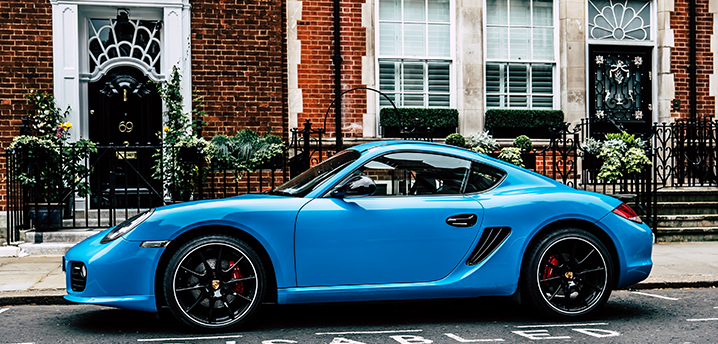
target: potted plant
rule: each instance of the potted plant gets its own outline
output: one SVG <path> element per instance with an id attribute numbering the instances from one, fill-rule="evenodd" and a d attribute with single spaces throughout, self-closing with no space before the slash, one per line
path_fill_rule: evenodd
<path id="1" fill-rule="evenodd" d="M 645 166 L 652 165 L 645 153 L 646 142 L 626 132 L 620 133 L 610 133 L 605 135 L 605 139 L 601 141 L 590 138 L 585 142 L 581 146 L 582 151 L 587 154 L 595 156 L 603 162 L 597 175 L 597 180 L 616 181 L 623 178 L 624 180 L 630 176 L 641 172 Z"/>
<path id="2" fill-rule="evenodd" d="M 93 142 L 83 139 L 70 142 L 70 130 L 73 124 L 64 121 L 69 111 L 58 108 L 53 95 L 43 92 L 32 91 L 24 96 L 37 108 L 24 120 L 25 126 L 22 134 L 14 138 L 8 149 L 20 152 L 19 163 L 14 173 L 25 190 L 27 220 L 31 220 L 36 229 L 41 230 L 59 227 L 65 205 L 72 201 L 73 193 L 83 198 L 91 192 L 86 178 L 90 171 L 84 162 L 92 153 L 96 153 L 96 146 Z"/>
<path id="3" fill-rule="evenodd" d="M 163 149 L 158 150 L 154 155 L 155 161 L 153 168 L 153 178 L 163 181 L 167 190 L 169 198 L 175 202 L 191 200 L 199 176 L 199 166 L 210 153 L 211 147 L 205 139 L 194 135 L 189 113 L 184 113 L 183 98 L 181 91 L 181 77 L 175 65 L 168 81 L 155 85 L 165 105 L 165 125 L 162 131 L 158 135 L 163 143 Z M 201 96 L 194 99 L 197 108 L 192 110 L 196 117 L 200 118 L 206 114 L 198 109 L 203 106 Z"/>
<path id="4" fill-rule="evenodd" d="M 531 139 L 525 135 L 518 135 L 514 140 L 512 146 L 521 150 L 521 158 L 524 164 L 527 169 L 535 169 L 536 163 L 536 156 L 532 152 L 533 147 Z"/>
<path id="5" fill-rule="evenodd" d="M 564 122 L 564 113 L 560 110 L 537 110 L 515 109 L 491 109 L 486 112 L 485 121 L 485 128 L 491 132 L 494 137 L 505 138 L 514 137 L 518 135 L 524 135 L 535 138 L 550 138 L 550 133 L 549 128 L 555 128 L 561 126 Z"/>
<path id="6" fill-rule="evenodd" d="M 501 149 L 501 150 L 498 156 L 499 159 L 510 163 L 520 167 L 524 167 L 523 160 L 521 156 L 521 149 L 514 147 L 505 147 Z"/>
<path id="7" fill-rule="evenodd" d="M 499 147 L 498 143 L 487 130 L 479 133 L 469 136 L 466 143 L 467 147 L 477 152 L 489 155 L 493 155 L 495 150 Z"/>
<path id="8" fill-rule="evenodd" d="M 464 137 L 460 134 L 456 133 L 451 133 L 453 134 L 450 134 L 446 137 L 445 142 L 446 144 L 463 148 L 466 146 L 466 141 Z"/>
<path id="9" fill-rule="evenodd" d="M 451 133 L 455 133 L 458 126 L 458 110 L 445 108 L 399 108 L 396 110 L 393 108 L 383 108 L 380 112 L 380 124 L 382 131 L 382 137 L 389 138 L 401 138 L 407 135 L 415 135 L 419 136 L 424 135 L 428 137 L 437 138 L 445 137 Z"/>
<path id="10" fill-rule="evenodd" d="M 233 170 L 237 179 L 241 178 L 246 170 L 250 172 L 268 168 L 273 169 L 281 166 L 281 159 L 285 150 L 285 145 L 278 136 L 268 133 L 264 136 L 259 135 L 257 132 L 250 129 L 243 129 L 234 136 L 230 137 L 223 135 L 214 136 L 210 142 L 212 148 L 211 159 L 213 165 L 219 168 Z"/>

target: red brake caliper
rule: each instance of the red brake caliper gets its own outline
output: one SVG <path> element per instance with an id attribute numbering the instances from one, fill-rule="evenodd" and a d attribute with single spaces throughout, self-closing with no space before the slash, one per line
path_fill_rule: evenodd
<path id="1" fill-rule="evenodd" d="M 242 275 L 239 266 L 235 266 L 232 271 L 232 279 L 237 279 L 242 278 Z M 236 292 L 241 294 L 243 291 L 243 282 L 237 282 L 234 288 Z M 231 261 L 229 262 L 230 266 L 234 265 L 235 261 Z"/>
<path id="2" fill-rule="evenodd" d="M 558 262 L 556 255 L 552 255 L 547 259 L 548 263 L 543 269 L 542 278 L 543 279 L 549 278 L 553 276 L 554 270 L 550 265 L 557 266 Z"/>

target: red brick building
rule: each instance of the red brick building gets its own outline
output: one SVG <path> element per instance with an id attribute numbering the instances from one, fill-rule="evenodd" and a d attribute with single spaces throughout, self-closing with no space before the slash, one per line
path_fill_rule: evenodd
<path id="1" fill-rule="evenodd" d="M 564 110 L 566 121 L 576 123 L 585 118 L 611 116 L 632 123 L 644 123 L 633 130 L 645 130 L 650 123 L 691 116 L 691 101 L 695 99 L 696 115 L 715 117 L 716 75 L 713 44 L 718 0 L 696 0 L 694 15 L 687 0 L 492 0 L 474 1 L 446 0 L 340 0 L 342 91 L 358 87 L 370 87 L 388 93 L 400 107 L 447 107 L 459 109 L 459 132 L 467 135 L 483 130 L 485 110 L 493 108 Z M 161 106 L 138 102 L 125 114 L 101 101 L 102 95 L 130 90 L 129 104 L 147 81 L 163 81 L 175 65 L 181 70 L 186 110 L 192 107 L 192 91 L 204 97 L 207 125 L 202 133 L 207 137 L 249 128 L 264 132 L 270 129 L 288 139 L 289 131 L 309 118 L 316 126 L 325 126 L 333 137 L 334 111 L 324 116 L 334 97 L 334 1 L 158 0 L 26 0 L 0 0 L 0 146 L 4 149 L 19 132 L 21 118 L 31 110 L 23 96 L 30 89 L 53 92 L 60 107 L 71 107 L 72 138 L 89 138 L 102 143 L 153 143 L 163 124 Z M 342 100 L 342 134 L 348 142 L 379 137 L 379 109 L 388 104 L 372 91 L 360 90 L 347 93 Z M 114 131 L 121 116 L 129 116 L 140 136 L 125 140 Z M 695 50 L 696 89 L 691 88 L 691 49 Z M 695 19 L 695 41 L 691 41 L 691 16 Z"/>

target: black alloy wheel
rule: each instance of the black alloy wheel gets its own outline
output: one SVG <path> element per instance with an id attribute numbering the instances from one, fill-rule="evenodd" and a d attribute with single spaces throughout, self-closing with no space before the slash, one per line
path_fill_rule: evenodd
<path id="1" fill-rule="evenodd" d="M 580 229 L 570 228 L 553 232 L 543 237 L 529 250 L 526 264 L 522 272 L 523 289 L 534 308 L 544 314 L 561 319 L 576 319 L 586 317 L 605 304 L 610 295 L 613 282 L 613 265 L 611 256 L 603 243 L 592 234 Z"/>
<path id="2" fill-rule="evenodd" d="M 164 278 L 164 292 L 169 307 L 173 315 L 182 322 L 197 329 L 218 331 L 236 327 L 246 322 L 255 313 L 261 304 L 265 289 L 266 281 L 263 265 L 255 251 L 246 243 L 233 237 L 221 235 L 211 235 L 194 239 L 183 245 L 173 256 L 168 265 Z"/>

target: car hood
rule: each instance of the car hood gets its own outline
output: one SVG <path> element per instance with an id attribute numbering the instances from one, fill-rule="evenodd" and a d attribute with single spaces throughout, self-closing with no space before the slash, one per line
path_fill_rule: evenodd
<path id="1" fill-rule="evenodd" d="M 268 228 L 279 228 L 287 226 L 293 227 L 297 212 L 312 199 L 261 194 L 250 194 L 229 198 L 188 202 L 160 207 L 145 221 L 123 238 L 128 241 L 171 240 L 188 230 L 199 227 L 210 226 L 218 226 L 243 230 L 253 234 Z"/>

